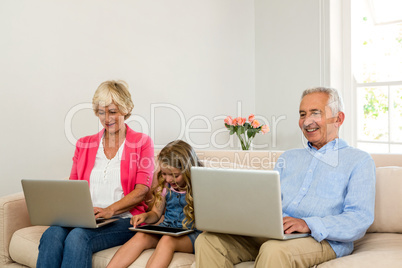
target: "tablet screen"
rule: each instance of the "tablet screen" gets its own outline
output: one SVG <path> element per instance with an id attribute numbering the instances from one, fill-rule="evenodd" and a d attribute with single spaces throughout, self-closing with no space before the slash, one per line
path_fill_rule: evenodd
<path id="1" fill-rule="evenodd" d="M 131 227 L 130 230 L 144 232 L 157 234 L 166 235 L 178 236 L 190 233 L 194 231 L 195 230 L 189 229 L 175 228 L 167 227 L 152 225 L 142 225 L 144 226 L 139 226 L 135 228 Z"/>

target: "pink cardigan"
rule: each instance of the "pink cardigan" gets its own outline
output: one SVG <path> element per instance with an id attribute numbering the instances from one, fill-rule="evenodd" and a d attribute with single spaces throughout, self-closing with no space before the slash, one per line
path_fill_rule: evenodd
<path id="1" fill-rule="evenodd" d="M 154 151 L 153 142 L 150 137 L 145 134 L 136 132 L 131 129 L 126 125 L 126 138 L 120 167 L 121 177 L 121 182 L 124 194 L 125 196 L 133 190 L 136 184 L 142 184 L 151 188 L 154 168 Z M 77 141 L 75 153 L 73 159 L 73 164 L 70 176 L 70 180 L 85 180 L 89 182 L 91 172 L 94 166 L 98 148 L 105 129 L 104 129 L 97 134 L 90 136 L 83 137 Z M 144 213 L 148 207 L 147 206 L 144 201 L 143 201 L 130 211 L 134 215 Z"/>

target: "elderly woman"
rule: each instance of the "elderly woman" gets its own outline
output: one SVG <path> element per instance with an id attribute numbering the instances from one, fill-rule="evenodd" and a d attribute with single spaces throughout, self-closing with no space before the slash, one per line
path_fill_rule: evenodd
<path id="1" fill-rule="evenodd" d="M 92 267 L 92 254 L 98 251 L 123 244 L 133 236 L 133 232 L 128 230 L 131 216 L 146 212 L 147 206 L 143 200 L 151 187 L 154 165 L 154 152 L 153 143 L 149 136 L 133 131 L 123 122 L 129 117 L 134 106 L 126 84 L 121 81 L 105 81 L 98 87 L 93 98 L 93 108 L 104 129 L 97 134 L 79 139 L 76 146 L 70 180 L 88 180 L 96 218 L 110 218 L 114 216 L 120 217 L 117 221 L 96 229 L 74 228 L 68 228 L 57 226 L 52 226 L 45 231 L 40 241 L 37 267 Z"/>

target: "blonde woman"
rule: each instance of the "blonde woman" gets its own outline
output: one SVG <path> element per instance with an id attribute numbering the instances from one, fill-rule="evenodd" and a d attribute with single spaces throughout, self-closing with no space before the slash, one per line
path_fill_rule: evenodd
<path id="1" fill-rule="evenodd" d="M 151 211 L 138 215 L 132 217 L 131 222 L 134 227 L 143 223 L 153 224 L 158 222 L 164 214 L 164 220 L 159 226 L 194 229 L 194 215 L 191 182 L 191 175 L 190 170 L 192 166 L 201 166 L 200 162 L 191 146 L 184 141 L 178 140 L 170 143 L 163 148 L 158 156 L 158 163 L 159 167 L 158 178 L 158 184 L 154 192 L 154 205 Z M 195 230 L 194 232 L 184 236 L 176 237 L 165 235 L 157 235 L 138 232 L 125 244 L 118 250 L 107 267 L 127 267 L 138 258 L 142 251 L 151 248 L 155 248 L 154 252 L 148 261 L 147 267 L 168 267 L 175 252 L 179 252 L 194 253 L 194 241 L 201 231 Z"/>
<path id="2" fill-rule="evenodd" d="M 134 106 L 126 83 L 122 81 L 106 81 L 101 84 L 96 91 L 93 98 L 93 109 L 104 128 L 99 133 L 79 139 L 76 146 L 70 180 L 84 180 L 88 181 L 96 218 L 110 218 L 114 216 L 119 217 L 117 221 L 96 229 L 74 228 L 67 228 L 59 226 L 52 226 L 45 231 L 41 238 L 37 263 L 37 267 L 92 267 L 92 254 L 98 251 L 123 244 L 131 238 L 133 233 L 129 231 L 131 217 L 145 212 L 147 208 L 144 199 L 152 184 L 154 165 L 154 152 L 153 143 L 149 136 L 133 131 L 123 122 L 129 117 Z"/>

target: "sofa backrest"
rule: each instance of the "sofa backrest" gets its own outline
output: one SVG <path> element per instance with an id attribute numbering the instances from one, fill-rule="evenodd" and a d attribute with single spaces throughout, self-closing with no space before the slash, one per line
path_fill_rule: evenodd
<path id="1" fill-rule="evenodd" d="M 371 154 L 376 166 L 376 191 L 375 218 L 374 222 L 367 232 L 397 232 L 402 233 L 402 154 Z M 273 169 L 276 161 L 283 151 L 248 151 L 226 150 L 207 150 L 203 151 L 197 151 L 197 155 L 208 166 L 226 168 L 241 168 L 264 169 Z"/>
<path id="2" fill-rule="evenodd" d="M 249 151 L 235 150 L 197 150 L 197 154 L 200 159 L 215 162 L 227 162 L 234 163 L 234 165 L 247 166 L 256 169 L 272 169 L 275 163 L 283 151 L 271 151 L 253 150 Z M 371 154 L 372 157 L 375 163 L 376 167 L 397 166 L 402 167 L 402 154 Z"/>
<path id="3" fill-rule="evenodd" d="M 374 222 L 368 230 L 367 232 L 379 232 L 402 233 L 402 167 L 397 166 L 391 167 L 378 167 L 376 170 L 376 189 L 375 212 L 375 217 Z"/>
<path id="4" fill-rule="evenodd" d="M 259 169 L 273 169 L 277 160 L 284 151 L 252 151 L 230 150 L 216 150 L 210 151 L 207 150 L 203 151 L 197 151 L 197 154 L 200 159 L 213 165 L 221 163 L 222 167 L 242 168 Z"/>
<path id="5" fill-rule="evenodd" d="M 371 154 L 372 157 L 375 163 L 376 167 L 398 166 L 402 167 L 402 154 Z"/>

